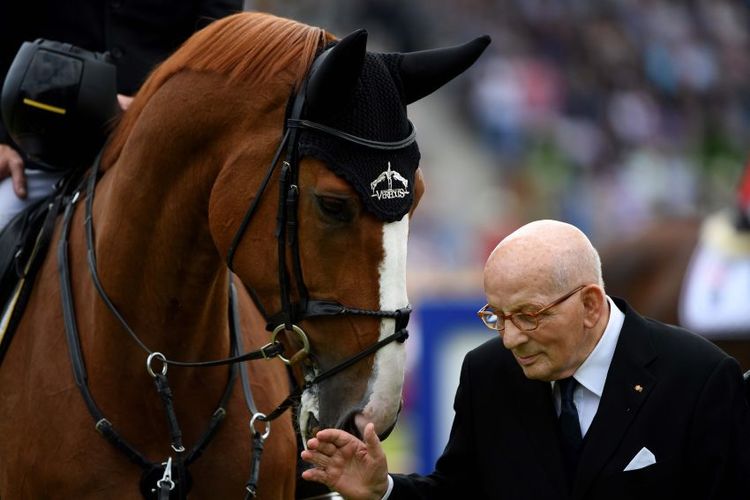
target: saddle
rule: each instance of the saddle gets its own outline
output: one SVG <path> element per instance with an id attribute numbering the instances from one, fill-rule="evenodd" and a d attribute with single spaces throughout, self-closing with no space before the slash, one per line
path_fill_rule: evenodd
<path id="1" fill-rule="evenodd" d="M 49 247 L 56 220 L 75 175 L 71 175 L 49 195 L 31 205 L 15 216 L 0 232 L 0 305 L 2 313 L 0 317 L 0 364 L 10 343 L 14 330 L 22 315 L 29 298 L 35 276 Z"/>

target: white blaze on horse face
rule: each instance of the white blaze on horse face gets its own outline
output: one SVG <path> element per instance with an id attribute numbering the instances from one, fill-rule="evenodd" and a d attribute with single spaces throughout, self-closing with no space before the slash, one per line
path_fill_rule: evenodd
<path id="1" fill-rule="evenodd" d="M 319 412 L 320 404 L 317 385 L 304 391 L 301 396 L 299 420 L 299 427 L 304 449 L 307 449 L 307 441 L 311 436 L 307 435 L 309 419 L 311 415 L 317 420 L 319 419 Z M 306 377 L 307 381 L 315 377 L 311 375 Z"/>
<path id="2" fill-rule="evenodd" d="M 367 422 L 374 422 L 376 432 L 381 433 L 394 424 L 400 404 L 404 378 L 406 351 L 403 343 L 392 342 L 376 352 L 371 378 L 368 382 L 368 391 L 363 402 L 362 413 L 355 419 L 361 434 Z M 406 283 L 407 238 L 409 225 L 407 214 L 400 221 L 383 224 L 383 259 L 379 266 L 379 290 L 380 310 L 394 310 L 408 306 Z M 319 420 L 320 401 L 316 386 L 304 391 L 301 398 L 299 424 L 303 445 L 307 448 L 307 432 L 310 415 Z M 381 319 L 378 339 L 382 339 L 394 333 L 395 319 Z M 309 381 L 317 374 L 317 370 L 306 375 Z"/>
<path id="3" fill-rule="evenodd" d="M 357 418 L 357 424 L 362 433 L 367 422 L 373 422 L 379 434 L 393 425 L 400 405 L 404 378 L 406 352 L 404 344 L 399 342 L 392 342 L 376 352 L 372 376 L 368 384 L 370 390 L 362 412 L 363 419 Z M 380 309 L 385 310 L 394 310 L 408 306 L 406 283 L 407 242 L 409 223 L 408 213 L 400 221 L 383 224 L 383 259 L 379 266 L 380 280 Z M 381 319 L 379 339 L 383 339 L 395 332 L 395 319 Z"/>

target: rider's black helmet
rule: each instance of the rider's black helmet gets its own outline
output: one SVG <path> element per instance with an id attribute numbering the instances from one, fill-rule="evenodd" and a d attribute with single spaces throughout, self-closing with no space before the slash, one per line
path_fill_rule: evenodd
<path id="1" fill-rule="evenodd" d="M 60 170 L 72 168 L 91 161 L 103 144 L 110 124 L 117 112 L 116 67 L 107 60 L 107 55 L 89 51 L 64 43 L 38 39 L 23 44 L 11 65 L 4 83 L 0 103 L 3 121 L 12 139 L 30 159 L 49 169 Z"/>

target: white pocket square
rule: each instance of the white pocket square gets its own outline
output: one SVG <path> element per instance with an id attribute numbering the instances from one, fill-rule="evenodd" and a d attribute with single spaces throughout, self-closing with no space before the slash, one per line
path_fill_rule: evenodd
<path id="1" fill-rule="evenodd" d="M 641 469 L 656 463 L 656 459 L 654 454 L 647 448 L 643 447 L 633 458 L 625 468 L 624 471 L 629 471 Z"/>

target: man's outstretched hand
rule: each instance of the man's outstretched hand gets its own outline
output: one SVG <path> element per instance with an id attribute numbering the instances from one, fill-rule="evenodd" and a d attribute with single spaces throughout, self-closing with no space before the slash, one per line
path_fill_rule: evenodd
<path id="1" fill-rule="evenodd" d="M 368 423 L 364 431 L 364 442 L 344 431 L 335 429 L 323 429 L 307 442 L 308 449 L 301 453 L 301 458 L 313 464 L 315 468 L 304 471 L 302 475 L 303 479 L 322 483 L 348 499 L 357 500 L 380 500 L 388 489 L 387 462 L 380 441 L 375 432 L 373 423 Z"/>

